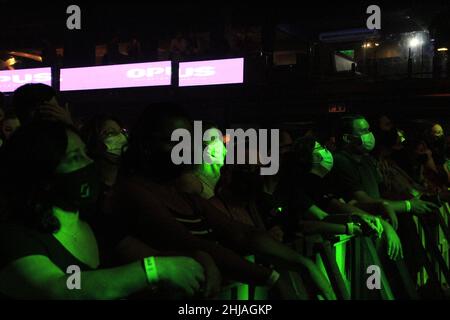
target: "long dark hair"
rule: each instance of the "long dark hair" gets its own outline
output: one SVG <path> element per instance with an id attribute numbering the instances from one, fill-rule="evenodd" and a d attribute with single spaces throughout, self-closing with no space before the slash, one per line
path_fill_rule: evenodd
<path id="1" fill-rule="evenodd" d="M 87 150 L 89 156 L 93 159 L 97 159 L 99 156 L 98 151 L 99 153 L 99 146 L 100 142 L 99 137 L 101 129 L 106 121 L 110 120 L 116 122 L 123 129 L 123 124 L 119 119 L 114 116 L 110 114 L 98 114 L 89 119 L 87 122 L 85 122 L 80 131 L 81 136 L 86 145 Z"/>
<path id="2" fill-rule="evenodd" d="M 0 160 L 1 171 L 0 176 L 0 192 L 3 197 L 3 218 L 9 221 L 13 221 L 44 232 L 56 232 L 59 228 L 59 223 L 52 213 L 52 205 L 49 194 L 56 169 L 65 154 L 68 142 L 67 129 L 76 130 L 62 123 L 45 121 L 40 121 L 20 128 L 15 133 L 1 151 Z"/>

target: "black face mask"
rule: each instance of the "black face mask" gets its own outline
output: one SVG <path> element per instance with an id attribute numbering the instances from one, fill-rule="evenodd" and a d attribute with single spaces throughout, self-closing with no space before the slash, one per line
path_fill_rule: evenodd
<path id="1" fill-rule="evenodd" d="M 94 164 L 92 163 L 78 170 L 69 173 L 57 174 L 51 192 L 51 196 L 52 204 L 64 210 L 74 212 L 76 211 L 85 212 L 90 209 L 95 204 L 98 197 L 100 186 L 100 182 L 99 175 Z"/>

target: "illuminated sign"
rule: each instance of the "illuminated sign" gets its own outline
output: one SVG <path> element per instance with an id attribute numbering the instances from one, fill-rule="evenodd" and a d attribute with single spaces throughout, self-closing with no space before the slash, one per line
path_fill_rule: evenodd
<path id="1" fill-rule="evenodd" d="M 211 60 L 206 61 L 186 62 L 179 63 L 179 87 L 188 86 L 216 85 L 218 84 L 228 84 L 243 83 L 244 65 L 244 58 L 237 58 L 233 59 Z"/>
<path id="2" fill-rule="evenodd" d="M 90 67 L 61 69 L 60 76 L 60 91 L 85 90 L 115 88 L 143 87 L 171 85 L 171 61 L 159 61 L 161 62 L 140 63 Z"/>
<path id="3" fill-rule="evenodd" d="M 51 86 L 51 79 L 52 81 L 51 72 L 51 68 L 31 68 L 33 69 L 12 70 L 0 71 L 0 92 L 13 92 L 19 87 L 25 84 L 30 83 L 43 83 Z"/>

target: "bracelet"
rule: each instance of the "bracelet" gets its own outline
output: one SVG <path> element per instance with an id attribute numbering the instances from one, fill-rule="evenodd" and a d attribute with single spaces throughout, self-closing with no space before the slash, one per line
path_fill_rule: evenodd
<path id="1" fill-rule="evenodd" d="M 277 271 L 273 270 L 268 280 L 267 281 L 266 285 L 270 287 L 271 287 L 277 282 L 280 277 L 280 275 Z"/>
<path id="2" fill-rule="evenodd" d="M 153 256 L 145 258 L 143 260 L 144 269 L 146 274 L 147 280 L 150 285 L 152 285 L 158 282 L 159 280 L 159 276 L 157 270 L 155 258 L 156 257 Z"/>
<path id="3" fill-rule="evenodd" d="M 411 212 L 412 206 L 410 201 L 409 200 L 405 200 L 405 204 L 406 210 L 407 213 Z"/>

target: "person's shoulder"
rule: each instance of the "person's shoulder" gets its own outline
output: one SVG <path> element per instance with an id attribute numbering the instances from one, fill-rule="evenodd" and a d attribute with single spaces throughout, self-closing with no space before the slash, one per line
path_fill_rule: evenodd
<path id="1" fill-rule="evenodd" d="M 352 160 L 349 154 L 343 151 L 337 151 L 333 156 L 334 168 L 352 167 Z"/>
<path id="2" fill-rule="evenodd" d="M 128 176 L 123 176 L 119 178 L 113 188 L 112 192 L 122 194 L 120 195 L 127 194 L 134 194 L 138 191 L 143 191 L 147 190 L 151 191 L 153 188 L 153 183 L 147 182 L 144 178 L 134 175 L 126 175 Z"/>
<path id="3" fill-rule="evenodd" d="M 201 193 L 203 189 L 202 184 L 200 180 L 195 174 L 191 173 L 185 173 L 178 179 L 176 183 L 176 187 L 179 191 L 190 194 L 199 194 Z"/>
<path id="4" fill-rule="evenodd" d="M 341 150 L 337 151 L 333 154 L 333 156 L 334 160 L 349 161 L 350 161 L 350 154 L 349 156 L 348 152 Z"/>

